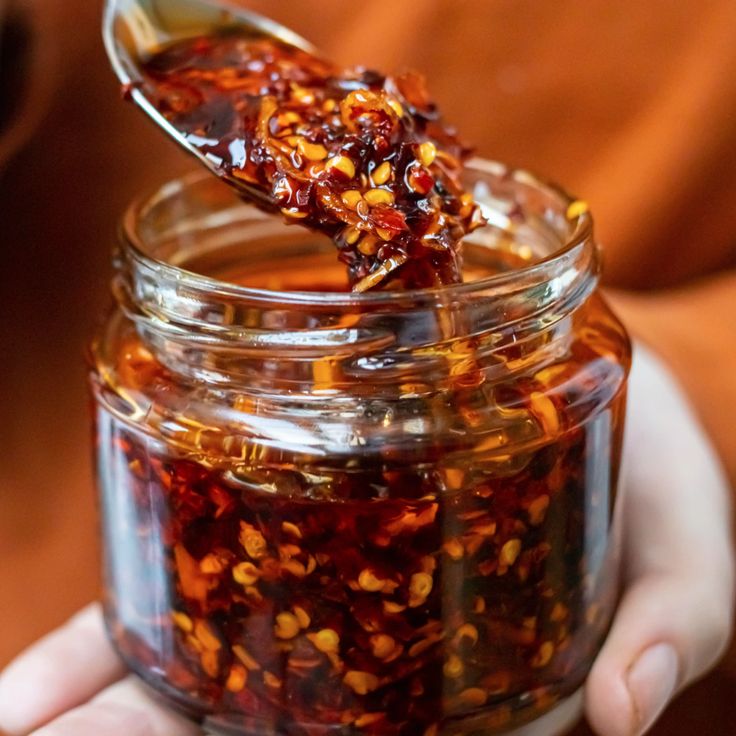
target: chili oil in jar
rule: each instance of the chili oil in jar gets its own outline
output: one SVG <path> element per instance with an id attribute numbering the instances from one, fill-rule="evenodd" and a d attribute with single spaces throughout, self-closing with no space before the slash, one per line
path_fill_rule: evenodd
<path id="1" fill-rule="evenodd" d="M 129 211 L 123 223 L 113 286 L 115 304 L 93 345 L 91 379 L 96 411 L 96 450 L 105 556 L 105 618 L 113 643 L 129 667 L 170 704 L 217 734 L 373 734 L 422 735 L 506 733 L 540 717 L 580 688 L 604 637 L 615 605 L 619 543 L 615 504 L 630 350 L 626 334 L 597 291 L 598 254 L 586 208 L 530 175 L 478 160 L 467 168 L 467 183 L 489 222 L 463 243 L 465 283 L 425 290 L 352 294 L 329 240 L 255 210 L 206 173 L 170 183 Z"/>

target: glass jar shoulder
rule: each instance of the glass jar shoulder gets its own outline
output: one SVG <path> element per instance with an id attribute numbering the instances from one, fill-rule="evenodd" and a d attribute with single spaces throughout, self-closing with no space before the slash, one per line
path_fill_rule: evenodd
<path id="1" fill-rule="evenodd" d="M 554 326 L 540 333 L 538 351 L 542 355 L 549 346 L 548 357 L 541 360 L 511 380 L 522 400 L 526 400 L 532 414 L 536 417 L 541 428 L 553 433 L 564 429 L 571 430 L 588 422 L 595 414 L 606 409 L 624 393 L 631 362 L 631 346 L 626 330 L 611 310 L 602 295 L 596 290 L 579 309 L 561 321 L 568 324 Z"/>
<path id="2" fill-rule="evenodd" d="M 254 390 L 250 384 L 208 384 L 173 374 L 138 334 L 134 324 L 118 311 L 112 313 L 93 346 L 92 382 L 102 406 L 139 430 L 195 453 L 205 448 L 226 463 L 229 457 L 242 455 L 244 445 L 256 445 L 292 454 L 295 461 L 314 461 L 314 457 L 355 463 L 358 456 L 375 463 L 376 456 L 418 462 L 438 454 L 477 452 L 503 454 L 545 443 L 582 425 L 621 395 L 631 358 L 626 332 L 598 293 L 572 315 L 535 332 L 526 340 L 513 341 L 484 360 L 476 356 L 484 349 L 471 341 L 456 340 L 448 351 L 446 379 L 433 385 L 411 367 L 389 384 L 380 385 L 363 379 L 339 386 L 330 383 L 334 360 L 314 360 L 308 371 L 311 382 L 301 382 L 301 390 Z M 339 370 L 359 373 L 364 361 L 356 360 L 349 369 L 345 361 Z"/>

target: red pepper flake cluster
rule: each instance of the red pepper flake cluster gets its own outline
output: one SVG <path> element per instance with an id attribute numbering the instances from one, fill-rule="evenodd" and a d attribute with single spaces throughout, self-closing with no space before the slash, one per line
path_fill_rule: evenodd
<path id="1" fill-rule="evenodd" d="M 265 208 L 282 213 L 287 220 L 324 232 L 334 240 L 354 290 L 425 288 L 462 281 L 460 239 L 484 222 L 478 206 L 461 185 L 462 161 L 467 153 L 451 129 L 445 125 L 426 91 L 423 78 L 413 72 L 391 78 L 365 69 L 345 70 L 294 47 L 274 40 L 258 40 L 230 34 L 187 40 L 164 49 L 145 64 L 144 93 L 180 132 L 218 167 L 222 177 L 248 199 Z"/>
<path id="2" fill-rule="evenodd" d="M 530 449 L 488 456 L 481 441 L 455 462 L 437 458 L 431 446 L 408 462 L 388 446 L 311 468 L 284 449 L 245 444 L 235 457 L 200 449 L 191 453 L 157 442 L 101 409 L 98 420 L 103 496 L 108 522 L 110 612 L 113 635 L 122 654 L 144 678 L 178 698 L 196 717 L 222 718 L 232 732 L 404 736 L 446 733 L 467 734 L 519 725 L 580 686 L 610 618 L 616 582 L 603 565 L 610 552 L 607 475 L 597 472 L 618 456 L 621 405 L 581 426 L 570 421 L 566 408 L 580 402 L 580 385 L 551 396 L 547 380 L 563 371 L 576 376 L 581 369 L 572 362 L 517 380 L 510 411 L 537 423 L 545 439 Z M 132 336 L 117 365 L 128 385 L 152 391 L 171 390 L 167 373 Z M 457 389 L 460 414 L 470 410 L 467 390 Z"/>

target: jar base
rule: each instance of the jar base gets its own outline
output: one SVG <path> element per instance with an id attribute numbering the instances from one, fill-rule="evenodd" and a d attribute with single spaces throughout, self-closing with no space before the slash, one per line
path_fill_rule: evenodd
<path id="1" fill-rule="evenodd" d="M 560 702 L 553 708 L 539 719 L 509 732 L 506 736 L 562 736 L 570 731 L 581 719 L 583 710 L 583 689 L 582 687 L 573 694 Z"/>
<path id="2" fill-rule="evenodd" d="M 493 731 L 494 736 L 563 736 L 571 730 L 581 718 L 583 709 L 583 689 L 582 687 L 571 695 L 560 702 L 540 718 L 525 725 L 506 732 Z M 239 732 L 235 732 L 223 724 L 217 724 L 205 719 L 203 726 L 205 736 L 238 736 Z M 271 736 L 281 736 L 274 732 Z M 480 733 L 475 729 L 474 734 Z"/>

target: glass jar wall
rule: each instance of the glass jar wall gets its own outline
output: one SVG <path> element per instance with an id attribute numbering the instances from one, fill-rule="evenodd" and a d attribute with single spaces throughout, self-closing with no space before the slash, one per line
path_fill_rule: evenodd
<path id="1" fill-rule="evenodd" d="M 465 244 L 466 284 L 402 293 L 349 294 L 332 244 L 297 227 L 288 227 L 243 204 L 208 174 L 174 182 L 129 211 L 123 225 L 114 286 L 115 306 L 93 346 L 91 382 L 96 404 L 96 447 L 106 566 L 106 619 L 113 642 L 128 665 L 172 705 L 221 734 L 444 734 L 505 733 L 537 718 L 580 687 L 605 634 L 615 604 L 618 545 L 614 509 L 629 359 L 627 336 L 596 291 L 598 262 L 588 214 L 556 189 L 493 163 L 479 162 L 467 172 L 490 221 Z"/>

